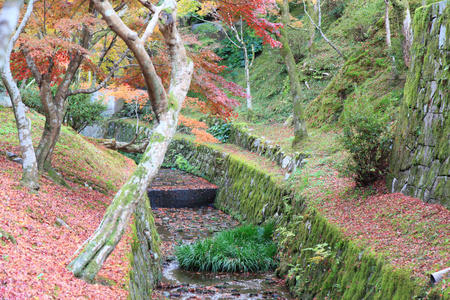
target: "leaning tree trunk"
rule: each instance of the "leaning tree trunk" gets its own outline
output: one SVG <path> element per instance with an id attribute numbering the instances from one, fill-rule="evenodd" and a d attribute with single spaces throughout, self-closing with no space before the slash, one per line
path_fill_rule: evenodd
<path id="1" fill-rule="evenodd" d="M 59 136 L 62 124 L 62 119 L 64 115 L 64 107 L 65 99 L 56 99 L 52 94 L 49 82 L 44 79 L 43 83 L 40 87 L 41 100 L 44 108 L 45 120 L 44 130 L 40 141 L 36 151 L 39 170 L 52 171 L 52 154 Z"/>
<path id="2" fill-rule="evenodd" d="M 402 36 L 401 41 L 403 53 L 404 62 L 409 68 L 411 59 L 410 54 L 413 37 L 412 27 L 411 12 L 410 14 L 409 4 L 407 0 L 392 0 L 392 3 L 398 23 L 398 27 Z"/>
<path id="3" fill-rule="evenodd" d="M 294 132 L 294 140 L 292 144 L 295 145 L 307 136 L 306 122 L 302 102 L 303 94 L 296 68 L 295 60 L 289 45 L 289 41 L 286 29 L 286 27 L 289 22 L 289 4 L 288 0 L 283 0 L 282 13 L 281 18 L 284 25 L 280 30 L 281 35 L 279 36 L 279 40 L 282 44 L 281 53 L 284 59 L 290 81 L 290 88 L 293 101 L 293 110 Z"/>
<path id="4" fill-rule="evenodd" d="M 21 184 L 26 187 L 33 190 L 39 190 L 38 177 L 38 168 L 35 151 L 34 150 L 31 133 L 31 121 L 26 118 L 25 109 L 25 105 L 23 104 L 19 89 L 12 76 L 9 63 L 5 63 L 4 67 L 0 72 L 4 84 L 10 96 L 13 107 L 22 155 L 23 163 L 23 168 Z"/>
<path id="5" fill-rule="evenodd" d="M 103 263 L 112 252 L 120 240 L 138 203 L 142 200 L 147 187 L 156 175 L 163 161 L 166 152 L 176 130 L 178 115 L 189 88 L 193 70 L 193 61 L 188 61 L 182 40 L 176 28 L 176 0 L 167 0 L 157 7 L 144 0 L 139 1 L 150 9 L 154 15 L 141 39 L 125 25 L 107 0 L 93 0 L 96 8 L 102 15 L 112 30 L 118 34 L 120 38 L 124 40 L 137 59 L 149 90 L 152 85 L 159 86 L 157 91 L 153 90 L 151 95 L 155 104 L 155 111 L 160 112 L 158 125 L 154 129 L 146 150 L 139 165 L 130 178 L 116 195 L 108 208 L 102 221 L 96 230 L 80 249 L 80 254 L 69 264 L 68 269 L 73 272 L 75 276 L 91 281 L 99 271 Z M 144 43 L 158 22 L 160 31 L 163 35 L 165 42 L 169 49 L 172 72 L 170 86 L 167 95 L 162 85 L 160 79 L 155 73 L 151 59 L 145 51 Z"/>
<path id="6" fill-rule="evenodd" d="M 22 155 L 23 163 L 23 170 L 21 184 L 26 187 L 33 190 L 39 190 L 38 175 L 38 170 L 35 151 L 34 150 L 31 133 L 31 121 L 26 118 L 25 110 L 25 106 L 22 101 L 21 95 L 16 83 L 13 78 L 10 67 L 10 58 L 14 45 L 27 22 L 32 12 L 33 8 L 34 0 L 29 2 L 24 18 L 11 40 L 7 39 L 7 47 L 4 58 L 0 60 L 0 74 L 3 82 L 10 96 L 13 107 Z M 6 6 L 8 2 L 4 4 Z M 3 68 L 1 66 L 3 62 Z M 3 16 L 4 11 L 2 11 Z"/>

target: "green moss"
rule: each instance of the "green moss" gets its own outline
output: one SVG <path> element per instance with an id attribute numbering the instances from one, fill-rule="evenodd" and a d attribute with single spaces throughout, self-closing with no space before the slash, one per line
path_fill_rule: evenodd
<path id="1" fill-rule="evenodd" d="M 421 285 L 411 279 L 406 271 L 391 268 L 383 257 L 364 248 L 345 238 L 338 229 L 317 212 L 307 206 L 300 190 L 292 190 L 278 181 L 275 176 L 234 154 L 223 156 L 219 146 L 197 145 L 190 141 L 176 138 L 171 145 L 165 162 L 170 162 L 176 154 L 180 153 L 189 159 L 189 163 L 195 166 L 200 166 L 209 161 L 209 169 L 204 171 L 212 182 L 220 187 L 216 200 L 216 206 L 239 220 L 256 224 L 272 221 L 276 223 L 281 259 L 277 274 L 281 276 L 287 276 L 287 282 L 294 294 L 301 299 L 379 299 L 409 299 L 421 293 Z M 322 260 L 312 249 L 325 243 L 331 248 L 329 252 Z M 290 231 L 295 237 L 284 240 L 283 235 Z"/>
<path id="2" fill-rule="evenodd" d="M 168 107 L 169 109 L 177 111 L 179 107 L 179 104 L 177 99 L 173 93 L 174 92 L 171 92 L 168 97 L 168 102 L 169 106 Z"/>

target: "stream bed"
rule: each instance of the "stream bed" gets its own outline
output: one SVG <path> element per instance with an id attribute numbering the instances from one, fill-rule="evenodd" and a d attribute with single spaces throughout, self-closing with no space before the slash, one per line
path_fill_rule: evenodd
<path id="1" fill-rule="evenodd" d="M 188 271 L 180 269 L 174 255 L 174 246 L 179 243 L 189 243 L 212 236 L 214 233 L 238 226 L 238 222 L 219 210 L 209 207 L 201 208 L 159 208 L 153 210 L 158 232 L 162 240 L 162 253 L 164 260 L 162 281 L 158 289 L 161 295 L 167 298 L 180 299 L 203 299 L 207 300 L 236 299 L 294 299 L 289 293 L 288 289 L 283 285 L 283 281 L 274 277 L 273 273 L 268 272 L 262 273 L 217 273 Z"/>

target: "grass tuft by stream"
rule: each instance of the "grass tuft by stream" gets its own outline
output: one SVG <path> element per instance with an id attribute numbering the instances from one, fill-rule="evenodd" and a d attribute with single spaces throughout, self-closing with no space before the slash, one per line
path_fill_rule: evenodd
<path id="1" fill-rule="evenodd" d="M 273 224 L 269 224 L 261 227 L 250 225 L 243 226 L 218 233 L 214 237 L 205 239 L 194 243 L 181 245 L 176 248 L 175 252 L 181 268 L 192 270 L 219 272 L 250 272 L 267 271 L 276 268 L 278 262 L 274 259 L 276 252 L 276 245 L 272 240 L 273 228 Z"/>

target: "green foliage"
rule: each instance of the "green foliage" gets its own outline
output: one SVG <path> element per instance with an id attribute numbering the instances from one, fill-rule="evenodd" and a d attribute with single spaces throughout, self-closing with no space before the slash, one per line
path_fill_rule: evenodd
<path id="1" fill-rule="evenodd" d="M 276 251 L 276 245 L 271 239 L 273 232 L 273 223 L 260 227 L 249 225 L 235 228 L 231 230 L 220 232 L 212 238 L 210 238 L 190 244 L 177 246 L 176 250 L 176 255 L 181 267 L 187 269 L 193 270 L 219 272 L 219 271 L 230 272 L 250 272 L 265 271 L 273 269 L 278 265 L 274 258 Z"/>
<path id="2" fill-rule="evenodd" d="M 208 133 L 212 134 L 212 135 L 223 143 L 226 143 L 228 140 L 231 130 L 231 124 L 229 123 L 222 123 L 224 124 L 219 124 L 212 126 L 209 128 L 207 130 Z"/>
<path id="3" fill-rule="evenodd" d="M 91 101 L 91 94 L 78 94 L 68 98 L 69 104 L 64 118 L 64 122 L 78 132 L 82 131 L 85 127 L 91 125 L 100 121 L 105 118 L 101 115 L 108 107 L 100 101 Z"/>
<path id="4" fill-rule="evenodd" d="M 178 154 L 176 155 L 175 156 L 175 165 L 177 168 L 177 169 L 190 173 L 195 173 L 200 169 L 197 167 L 195 167 L 191 165 L 183 155 L 179 154 Z"/>
<path id="5" fill-rule="evenodd" d="M 139 153 L 129 153 L 118 150 L 120 151 L 118 152 L 125 156 L 133 160 L 136 164 L 140 164 L 139 163 L 142 158 L 143 154 Z"/>
<path id="6" fill-rule="evenodd" d="M 102 120 L 103 120 L 102 113 L 107 109 L 106 105 L 99 101 L 91 101 L 91 94 L 79 94 L 68 97 L 69 104 L 64 118 L 64 122 L 78 132 L 82 131 L 85 127 Z M 39 89 L 36 87 L 31 87 L 21 92 L 23 101 L 25 105 L 35 110 L 41 114 L 44 114 L 44 109 L 41 100 Z M 56 87 L 52 87 L 52 92 L 56 93 Z"/>
<path id="7" fill-rule="evenodd" d="M 41 114 L 44 114 L 44 112 L 41 100 L 40 95 L 39 89 L 36 87 L 31 87 L 29 88 L 21 91 L 22 100 L 25 105 L 33 109 Z"/>
<path id="8" fill-rule="evenodd" d="M 220 57 L 224 59 L 223 63 L 231 68 L 235 68 L 244 67 L 244 50 L 237 48 L 229 39 L 225 38 L 220 41 L 221 47 L 216 50 L 216 52 Z M 261 38 L 257 36 L 253 30 L 246 28 L 244 31 L 244 41 L 247 47 L 248 59 L 251 61 L 254 51 L 255 55 L 261 52 L 263 48 L 263 42 Z M 229 36 L 234 43 L 240 45 L 237 41 L 235 37 L 230 32 Z"/>
<path id="9" fill-rule="evenodd" d="M 345 118 L 343 135 L 338 139 L 343 147 L 349 152 L 351 157 L 346 166 L 344 173 L 347 175 L 353 175 L 358 184 L 362 186 L 368 185 L 376 180 L 382 175 L 385 168 L 386 168 L 389 151 L 392 144 L 392 134 L 389 129 L 388 121 L 386 116 L 379 116 L 368 109 L 364 111 L 359 111 L 347 112 Z"/>

